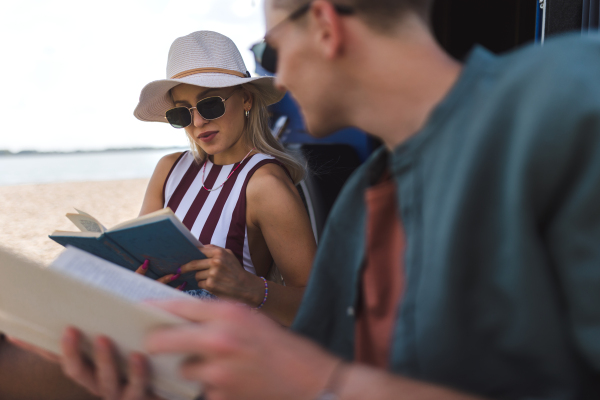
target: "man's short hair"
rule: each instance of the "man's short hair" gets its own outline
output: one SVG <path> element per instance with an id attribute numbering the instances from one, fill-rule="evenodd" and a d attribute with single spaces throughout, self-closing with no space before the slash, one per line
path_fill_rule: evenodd
<path id="1" fill-rule="evenodd" d="M 384 32 L 391 30 L 398 22 L 406 12 L 413 12 L 421 17 L 427 22 L 429 22 L 431 9 L 434 0 L 329 0 L 333 4 L 346 5 L 352 7 L 356 12 L 358 16 L 362 17 L 367 24 L 373 29 Z M 273 5 L 278 8 L 281 8 L 293 11 L 310 2 L 306 0 L 273 0 Z"/>

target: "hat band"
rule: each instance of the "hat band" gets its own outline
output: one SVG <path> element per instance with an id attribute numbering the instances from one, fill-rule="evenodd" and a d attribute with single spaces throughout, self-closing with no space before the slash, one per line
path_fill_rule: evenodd
<path id="1" fill-rule="evenodd" d="M 197 68 L 181 72 L 172 76 L 170 79 L 177 79 L 185 77 L 191 75 L 202 73 L 222 73 L 237 76 L 243 78 L 249 77 L 248 76 L 238 71 L 218 68 Z"/>

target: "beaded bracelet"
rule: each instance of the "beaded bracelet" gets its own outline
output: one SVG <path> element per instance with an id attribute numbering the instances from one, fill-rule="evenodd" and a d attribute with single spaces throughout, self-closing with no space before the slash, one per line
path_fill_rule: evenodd
<path id="1" fill-rule="evenodd" d="M 257 310 L 262 308 L 266 302 L 268 295 L 268 285 L 267 281 L 264 277 L 260 277 L 264 282 L 265 291 L 264 293 L 264 297 L 261 303 L 255 309 Z"/>

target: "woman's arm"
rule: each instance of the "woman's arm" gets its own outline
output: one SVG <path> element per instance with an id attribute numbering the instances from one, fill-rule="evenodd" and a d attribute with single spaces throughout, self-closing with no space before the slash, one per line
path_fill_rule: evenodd
<path id="1" fill-rule="evenodd" d="M 165 182 L 170 171 L 174 164 L 182 153 L 178 152 L 164 156 L 159 161 L 149 182 L 140 212 L 139 217 L 164 208 L 163 189 Z"/>
<path id="2" fill-rule="evenodd" d="M 249 228 L 253 225 L 261 231 L 273 260 L 283 276 L 286 286 L 270 282 L 268 299 L 262 308 L 264 312 L 286 326 L 291 325 L 301 301 L 309 276 L 316 249 L 316 243 L 305 207 L 293 183 L 282 168 L 274 164 L 267 164 L 256 171 L 248 183 L 247 194 L 247 216 Z M 259 305 L 263 298 L 264 286 L 262 280 L 258 279 L 257 290 L 254 291 L 254 298 L 250 304 Z"/>
<path id="3" fill-rule="evenodd" d="M 292 182 L 283 170 L 277 165 L 267 164 L 256 171 L 250 180 L 246 191 L 248 231 L 256 230 L 263 236 L 265 244 L 285 281 L 286 287 L 272 282 L 268 283 L 268 298 L 261 310 L 283 325 L 288 326 L 292 323 L 302 298 L 316 249 L 316 245 L 310 224 L 303 204 Z M 207 290 L 221 298 L 242 302 L 252 307 L 256 307 L 263 302 L 265 291 L 264 282 L 260 277 L 244 270 L 231 250 L 206 244 L 201 250 L 208 258 L 193 261 L 181 267 L 182 273 L 196 271 L 196 278 L 199 287 Z"/>

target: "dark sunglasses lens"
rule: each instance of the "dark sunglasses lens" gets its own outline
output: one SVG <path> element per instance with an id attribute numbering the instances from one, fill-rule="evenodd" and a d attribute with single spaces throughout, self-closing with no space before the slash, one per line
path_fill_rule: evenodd
<path id="1" fill-rule="evenodd" d="M 182 128 L 186 127 L 191 124 L 191 116 L 190 112 L 187 108 L 183 107 L 179 107 L 168 110 L 166 113 L 166 117 L 168 122 L 175 128 Z"/>
<path id="2" fill-rule="evenodd" d="M 214 97 L 202 100 L 196 104 L 197 109 L 200 115 L 205 119 L 209 120 L 216 119 L 224 115 L 225 111 L 225 107 L 224 102 L 220 99 L 222 98 Z"/>
<path id="3" fill-rule="evenodd" d="M 276 50 L 275 50 L 264 41 L 251 46 L 251 50 L 255 57 L 256 62 L 262 66 L 262 68 L 271 73 L 275 73 L 277 64 L 277 54 Z"/>

